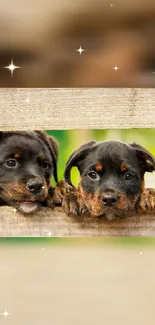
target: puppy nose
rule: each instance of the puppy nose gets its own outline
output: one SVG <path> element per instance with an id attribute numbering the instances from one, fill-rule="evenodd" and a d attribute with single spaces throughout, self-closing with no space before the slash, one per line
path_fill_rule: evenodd
<path id="1" fill-rule="evenodd" d="M 104 193 L 102 196 L 102 200 L 103 204 L 107 206 L 111 206 L 115 205 L 118 200 L 118 196 L 114 193 Z"/>
<path id="2" fill-rule="evenodd" d="M 29 180 L 26 185 L 27 190 L 32 193 L 35 194 L 39 193 L 43 189 L 43 185 L 41 181 L 39 180 Z"/>

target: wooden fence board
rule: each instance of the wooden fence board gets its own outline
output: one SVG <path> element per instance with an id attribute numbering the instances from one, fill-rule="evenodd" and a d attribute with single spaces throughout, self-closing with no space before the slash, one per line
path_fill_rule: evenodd
<path id="1" fill-rule="evenodd" d="M 118 219 L 113 221 L 93 219 L 86 218 L 82 220 L 75 218 L 66 216 L 66 214 L 61 211 L 61 208 L 57 208 L 53 211 L 47 208 L 43 208 L 33 216 L 24 216 L 18 212 L 14 212 L 13 208 L 9 207 L 0 207 L 0 237 L 60 237 L 82 237 L 89 236 L 87 237 L 106 236 L 155 236 L 155 213 L 153 214 L 135 215 L 135 216 L 123 219 Z"/>
<path id="2" fill-rule="evenodd" d="M 5 88 L 0 90 L 0 130 L 23 130 L 38 129 L 42 130 L 53 129 L 57 130 L 64 129 L 97 129 L 140 128 L 155 128 L 155 89 L 149 89 L 110 88 L 66 89 L 16 89 Z"/>

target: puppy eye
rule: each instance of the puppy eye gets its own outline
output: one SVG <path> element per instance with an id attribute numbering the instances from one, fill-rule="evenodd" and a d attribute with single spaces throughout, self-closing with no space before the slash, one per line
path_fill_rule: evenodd
<path id="1" fill-rule="evenodd" d="M 5 164 L 7 167 L 12 168 L 17 167 L 17 161 L 14 159 L 10 159 L 6 161 Z"/>
<path id="2" fill-rule="evenodd" d="M 128 173 L 125 174 L 125 180 L 130 180 L 134 178 L 134 175 L 128 172 Z"/>
<path id="3" fill-rule="evenodd" d="M 98 180 L 99 178 L 98 174 L 94 171 L 92 171 L 88 173 L 88 177 L 94 180 Z"/>
<path id="4" fill-rule="evenodd" d="M 44 161 L 42 164 L 43 168 L 46 170 L 50 170 L 51 168 L 50 162 L 49 164 L 47 161 Z"/>

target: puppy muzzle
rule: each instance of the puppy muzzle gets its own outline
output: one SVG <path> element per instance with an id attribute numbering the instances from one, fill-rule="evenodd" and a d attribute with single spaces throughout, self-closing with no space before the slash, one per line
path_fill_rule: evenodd
<path id="1" fill-rule="evenodd" d="M 117 193 L 113 192 L 107 192 L 103 193 L 101 198 L 102 202 L 104 205 L 104 206 L 111 207 L 115 206 L 119 200 L 119 195 Z"/>
<path id="2" fill-rule="evenodd" d="M 38 178 L 33 178 L 29 179 L 26 183 L 26 189 L 29 193 L 34 195 L 41 194 L 42 191 L 43 193 L 44 187 L 43 182 Z"/>

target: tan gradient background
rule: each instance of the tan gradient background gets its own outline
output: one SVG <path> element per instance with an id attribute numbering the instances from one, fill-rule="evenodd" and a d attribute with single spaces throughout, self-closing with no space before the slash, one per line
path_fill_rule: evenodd
<path id="1" fill-rule="evenodd" d="M 0 313 L 4 313 L 5 307 L 11 314 L 6 319 L 0 314 L 0 320 L 1 324 L 14 325 L 51 325 L 65 325 L 82 324 L 87 325 L 102 324 L 117 324 L 121 325 L 128 324 L 145 324 L 154 325 L 155 310 L 154 306 L 155 296 L 155 282 L 154 278 L 155 262 L 155 247 L 154 242 L 146 246 L 144 241 L 137 241 L 134 246 L 133 239 L 124 241 L 126 239 L 118 240 L 84 240 L 70 240 L 44 241 L 36 242 L 35 240 L 25 244 L 20 241 L 15 243 L 11 241 L 8 243 L 1 241 L 0 246 L 0 254 L 1 258 L 0 271 Z"/>

